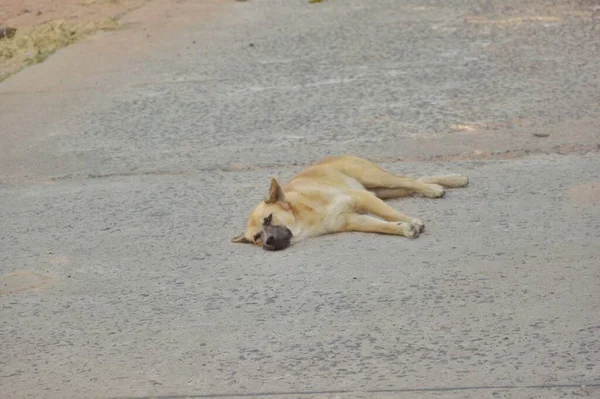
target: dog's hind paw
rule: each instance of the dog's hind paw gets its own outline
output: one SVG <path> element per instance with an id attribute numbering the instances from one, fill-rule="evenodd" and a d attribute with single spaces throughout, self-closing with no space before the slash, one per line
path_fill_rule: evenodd
<path id="1" fill-rule="evenodd" d="M 422 192 L 423 195 L 430 198 L 439 198 L 444 196 L 445 192 L 445 190 L 443 186 L 436 184 L 427 184 L 427 188 Z"/>
<path id="2" fill-rule="evenodd" d="M 463 175 L 457 174 L 452 174 L 445 176 L 446 181 L 447 179 L 447 186 L 453 188 L 457 188 L 464 187 L 468 186 L 469 182 L 469 181 L 468 177 Z"/>

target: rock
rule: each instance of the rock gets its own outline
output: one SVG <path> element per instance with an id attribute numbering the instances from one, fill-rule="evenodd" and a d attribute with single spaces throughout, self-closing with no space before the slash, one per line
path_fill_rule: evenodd
<path id="1" fill-rule="evenodd" d="M 12 38 L 15 34 L 17 29 L 16 28 L 8 27 L 3 27 L 5 28 L 0 28 L 0 39 L 5 38 Z"/>

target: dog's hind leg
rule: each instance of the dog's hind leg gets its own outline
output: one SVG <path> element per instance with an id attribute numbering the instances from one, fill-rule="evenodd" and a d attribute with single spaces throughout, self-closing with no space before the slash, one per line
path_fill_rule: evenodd
<path id="1" fill-rule="evenodd" d="M 355 179 L 359 182 L 366 188 L 377 194 L 378 190 L 381 195 L 386 198 L 392 198 L 404 196 L 414 193 L 418 193 L 427 197 L 435 198 L 444 196 L 444 189 L 441 185 L 422 182 L 408 177 L 396 175 L 386 171 L 377 165 L 365 159 L 353 156 L 343 156 L 330 159 L 326 161 L 329 166 Z M 380 189 L 403 189 L 394 191 Z"/>
<path id="2" fill-rule="evenodd" d="M 376 188 L 371 190 L 379 199 L 390 199 L 404 197 L 409 196 L 415 192 L 408 189 L 402 188 Z"/>

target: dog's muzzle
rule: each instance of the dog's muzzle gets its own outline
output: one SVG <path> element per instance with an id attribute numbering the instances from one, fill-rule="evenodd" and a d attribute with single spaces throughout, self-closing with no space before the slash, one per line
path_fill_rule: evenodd
<path id="1" fill-rule="evenodd" d="M 261 233 L 262 245 L 263 249 L 271 251 L 275 251 L 284 249 L 290 246 L 293 235 L 291 231 L 287 227 L 283 226 L 276 226 L 270 225 L 264 227 Z"/>

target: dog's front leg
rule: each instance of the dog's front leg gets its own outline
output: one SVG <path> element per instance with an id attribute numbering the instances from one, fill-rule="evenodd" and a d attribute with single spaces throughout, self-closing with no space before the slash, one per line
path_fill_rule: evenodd
<path id="1" fill-rule="evenodd" d="M 357 213 L 370 213 L 391 222 L 404 222 L 413 225 L 421 232 L 424 230 L 424 225 L 421 220 L 408 216 L 398 211 L 390 206 L 370 192 L 361 190 L 352 191 L 352 196 L 354 200 L 354 208 Z"/>
<path id="2" fill-rule="evenodd" d="M 417 238 L 421 232 L 421 230 L 418 226 L 405 222 L 393 222 L 385 221 L 369 215 L 361 214 L 349 214 L 346 223 L 342 231 L 347 231 L 362 232 L 399 235 L 411 238 Z"/>

